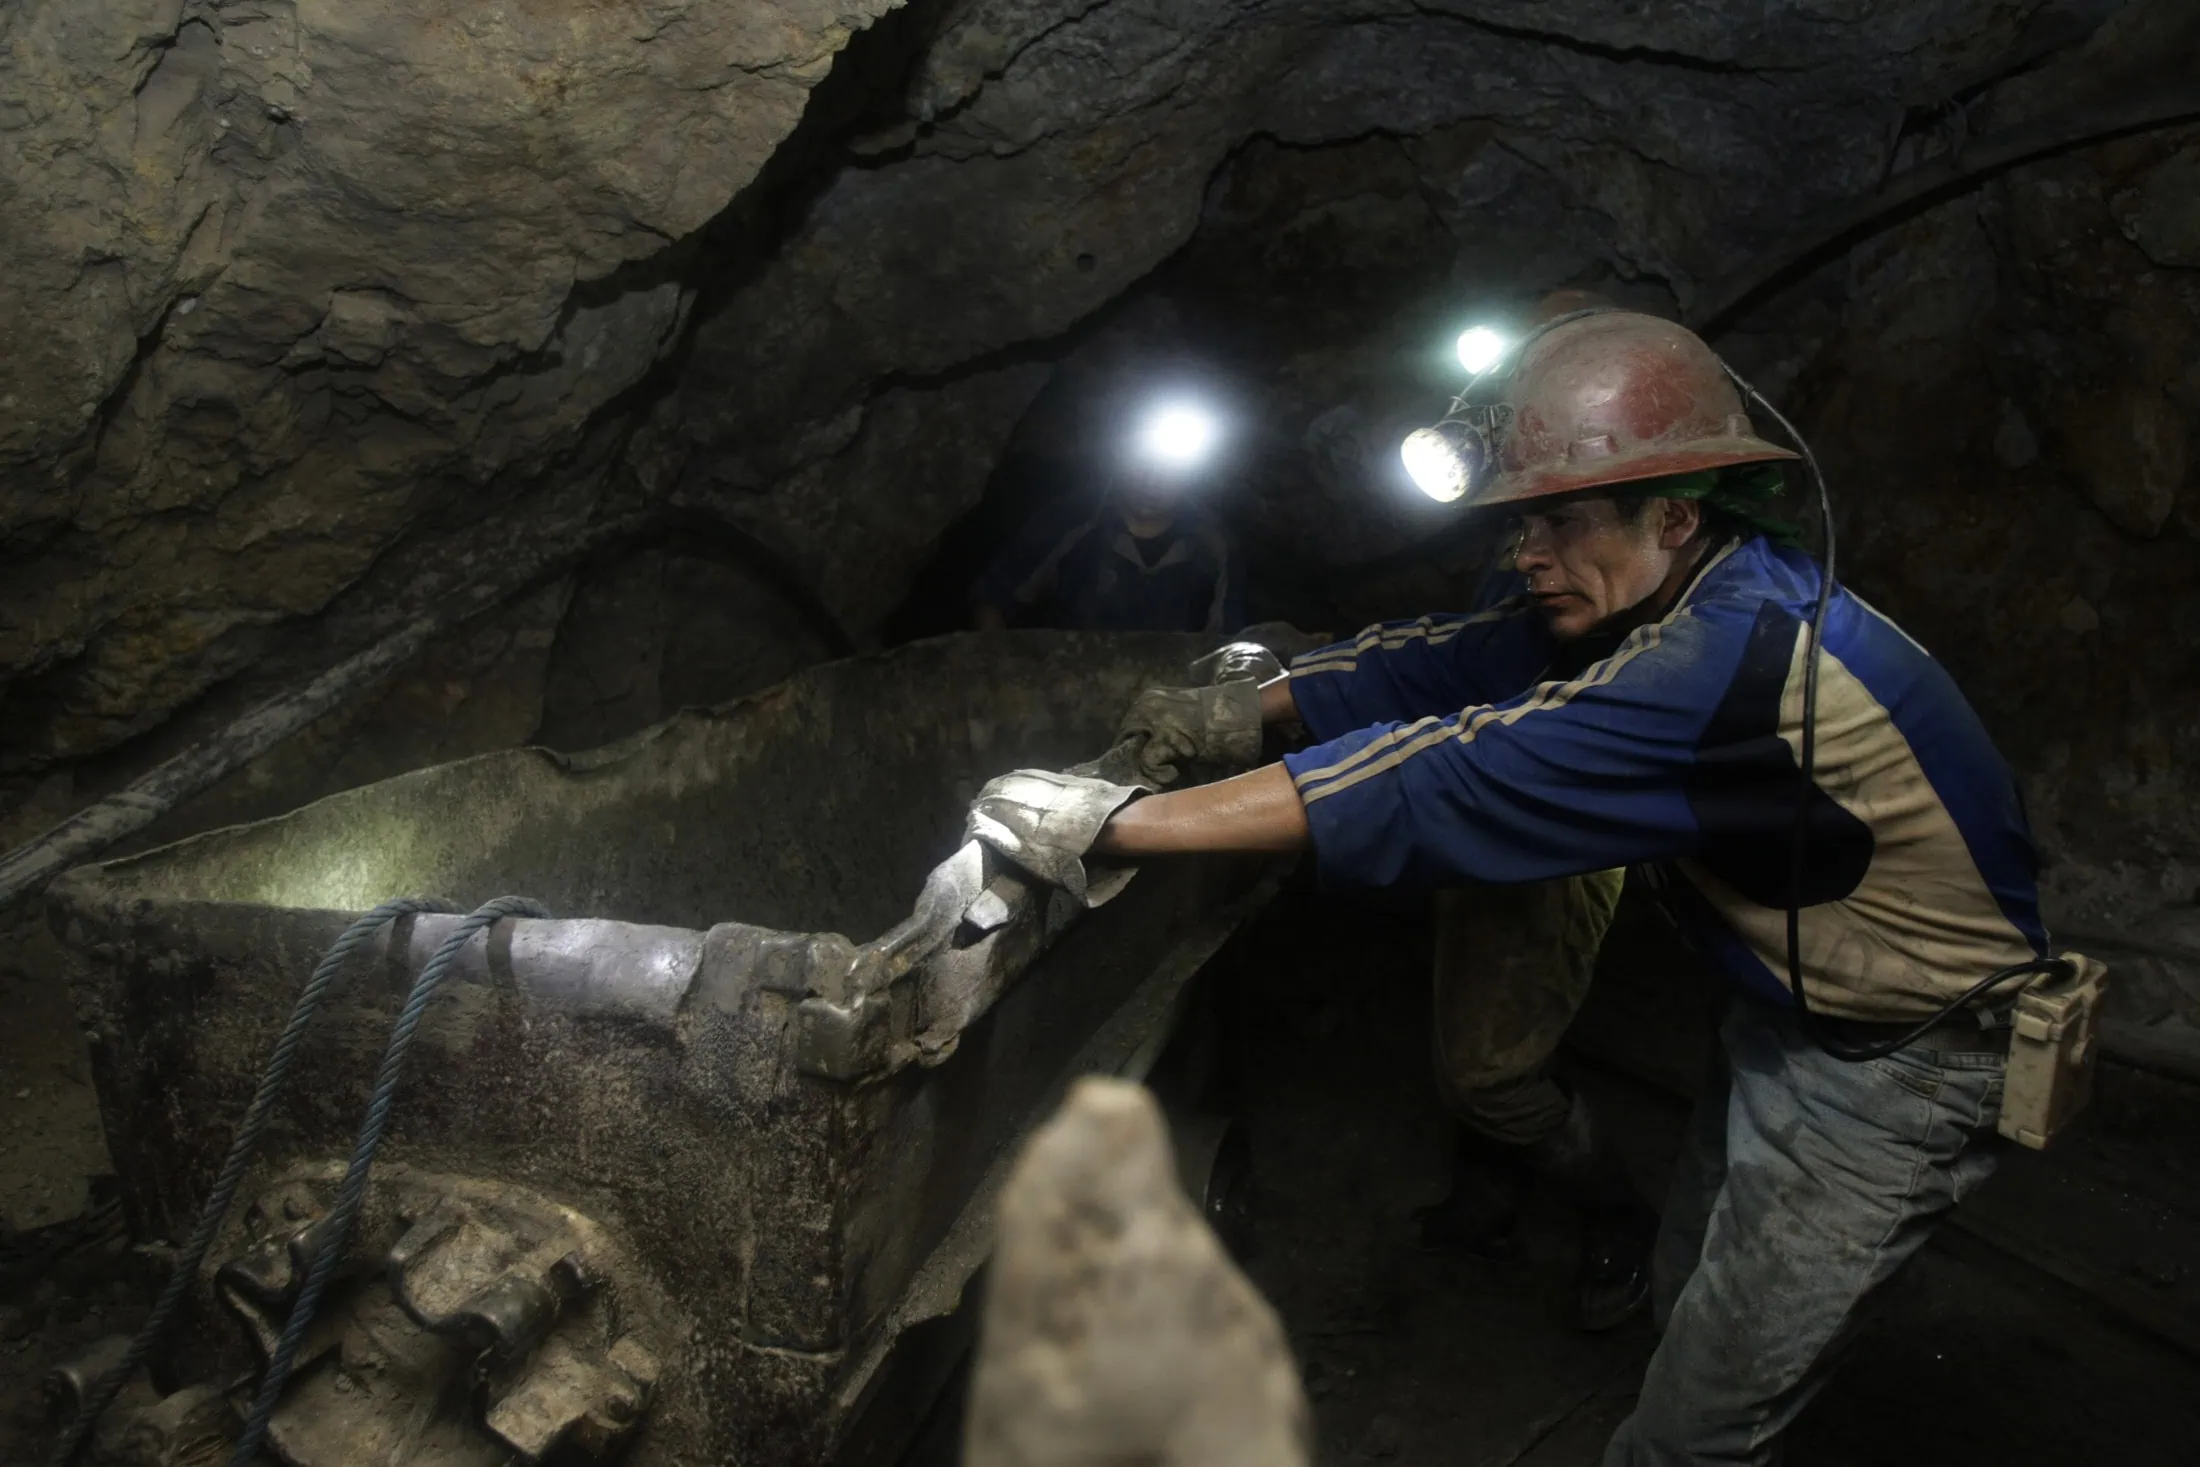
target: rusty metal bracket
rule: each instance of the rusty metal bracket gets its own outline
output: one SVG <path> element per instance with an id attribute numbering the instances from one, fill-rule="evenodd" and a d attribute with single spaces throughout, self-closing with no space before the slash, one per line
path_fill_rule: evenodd
<path id="1" fill-rule="evenodd" d="M 346 1261 L 345 1283 L 300 1350 L 291 1382 L 269 1424 L 269 1441 L 293 1467 L 336 1467 L 365 1458 L 424 1467 L 540 1461 L 554 1450 L 602 1461 L 616 1453 L 644 1419 L 667 1354 L 642 1300 L 653 1298 L 622 1249 L 594 1222 L 569 1207 L 508 1184 L 419 1172 L 393 1165 L 374 1182 L 366 1222 Z M 277 1179 L 252 1211 L 247 1246 L 215 1269 L 215 1289 L 263 1363 L 306 1271 L 336 1180 L 335 1168 L 319 1165 Z M 140 1402 L 119 1416 L 175 1415 L 172 1399 Z"/>

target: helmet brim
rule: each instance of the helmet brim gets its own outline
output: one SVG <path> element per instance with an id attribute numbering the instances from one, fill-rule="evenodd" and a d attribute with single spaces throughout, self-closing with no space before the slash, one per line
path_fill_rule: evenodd
<path id="1" fill-rule="evenodd" d="M 1798 453 L 1747 434 L 1670 443 L 1497 474 L 1482 493 L 1469 496 L 1468 507 L 1477 508 L 1580 493 L 1597 489 L 1619 489 L 1632 482 L 1752 463 L 1797 460 Z"/>

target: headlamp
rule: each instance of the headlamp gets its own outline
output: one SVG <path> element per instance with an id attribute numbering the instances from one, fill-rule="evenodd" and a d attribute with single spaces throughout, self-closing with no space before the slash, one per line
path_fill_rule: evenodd
<path id="1" fill-rule="evenodd" d="M 1414 483 L 1432 499 L 1442 503 L 1455 502 L 1478 488 L 1496 455 L 1499 436 L 1510 417 L 1510 408 L 1502 404 L 1473 401 L 1464 396 L 1454 400 L 1450 412 L 1434 426 L 1415 430 L 1401 443 L 1401 457 Z"/>
<path id="2" fill-rule="evenodd" d="M 1461 365 L 1472 375 L 1478 376 L 1492 367 L 1504 356 L 1511 344 L 1503 334 L 1490 327 L 1478 325 L 1470 328 L 1457 339 L 1456 352 Z"/>
<path id="3" fill-rule="evenodd" d="M 1220 424 L 1214 413 L 1199 404 L 1183 401 L 1160 403 L 1147 413 L 1136 430 L 1134 443 L 1137 457 L 1151 466 L 1176 474 L 1195 468 L 1209 457 L 1220 438 Z"/>
<path id="4" fill-rule="evenodd" d="M 1475 378 L 1452 403 L 1445 417 L 1433 426 L 1414 430 L 1401 443 L 1400 454 L 1409 476 L 1420 490 L 1438 503 L 1452 503 L 1475 491 L 1494 457 L 1499 434 L 1511 412 L 1496 400 L 1503 384 L 1486 377 L 1512 353 L 1517 343 L 1492 327 L 1479 325 L 1466 330 L 1456 341 L 1458 361 Z"/>
<path id="5" fill-rule="evenodd" d="M 1457 425 L 1446 424 L 1438 427 L 1415 429 L 1401 443 L 1401 456 L 1408 473 L 1418 487 L 1434 501 L 1449 503 L 1466 495 L 1477 474 L 1477 444 L 1472 436 L 1452 431 Z"/>

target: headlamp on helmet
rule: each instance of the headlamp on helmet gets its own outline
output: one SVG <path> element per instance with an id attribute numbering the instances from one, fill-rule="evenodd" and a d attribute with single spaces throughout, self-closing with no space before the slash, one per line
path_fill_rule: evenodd
<path id="1" fill-rule="evenodd" d="M 1482 483 L 1495 457 L 1497 439 L 1509 411 L 1501 404 L 1473 403 L 1463 398 L 1455 400 L 1451 411 L 1436 425 L 1413 430 L 1401 443 L 1401 458 L 1416 486 L 1436 502 L 1449 503 L 1463 498 Z"/>
<path id="2" fill-rule="evenodd" d="M 1475 326 L 1463 333 L 1457 341 L 1457 357 L 1473 378 L 1439 423 L 1410 432 L 1401 445 L 1401 458 L 1415 485 L 1439 503 L 1455 502 L 1478 489 L 1496 459 L 1498 440 L 1512 414 L 1499 399 L 1497 368 L 1513 350 L 1514 342 L 1489 326 Z"/>
<path id="3" fill-rule="evenodd" d="M 1506 335 L 1487 325 L 1476 325 L 1463 332 L 1456 342 L 1456 353 L 1463 368 L 1472 376 L 1479 376 L 1497 364 L 1513 344 Z"/>
<path id="4" fill-rule="evenodd" d="M 1172 398 L 1152 404 L 1135 427 L 1131 446 L 1133 461 L 1149 470 L 1170 476 L 1184 476 L 1206 465 L 1222 438 L 1222 426 L 1217 414 L 1202 402 L 1189 398 Z"/>

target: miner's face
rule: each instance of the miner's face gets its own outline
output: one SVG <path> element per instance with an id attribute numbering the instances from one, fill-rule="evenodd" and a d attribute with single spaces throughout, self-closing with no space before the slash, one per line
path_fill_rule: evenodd
<path id="1" fill-rule="evenodd" d="M 1180 511 L 1186 485 L 1151 468 L 1135 467 L 1125 472 L 1116 485 L 1115 492 L 1117 503 L 1128 518 L 1143 521 L 1169 521 Z"/>
<path id="2" fill-rule="evenodd" d="M 1641 504 L 1639 514 L 1629 515 L 1613 497 L 1562 500 L 1519 515 L 1515 562 L 1553 635 L 1566 641 L 1585 636 L 1651 599 L 1664 586 L 1700 522 L 1700 509 L 1693 501 L 1655 498 Z"/>

